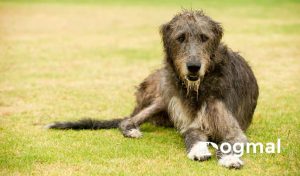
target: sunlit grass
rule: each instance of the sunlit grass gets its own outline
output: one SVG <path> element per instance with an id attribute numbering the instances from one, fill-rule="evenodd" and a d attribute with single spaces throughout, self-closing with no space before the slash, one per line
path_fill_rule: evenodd
<path id="1" fill-rule="evenodd" d="M 183 7 L 190 8 L 190 0 L 184 6 L 180 3 L 168 2 L 141 3 L 132 0 L 128 2 L 118 1 L 112 4 L 91 1 L 84 3 L 79 0 L 74 4 L 70 1 L 64 0 L 63 3 L 24 3 L 24 1 L 4 2 L 0 3 L 0 175 L 32 174 L 39 175 L 103 175 L 111 174 L 124 175 L 197 175 L 201 174 L 214 175 L 218 174 L 225 175 L 299 175 L 300 157 L 300 119 L 300 82 L 300 26 L 299 3 L 293 2 L 256 1 L 257 3 L 230 1 L 192 3 L 193 9 L 202 8 L 215 19 L 223 23 L 225 34 L 223 41 L 246 58 L 252 67 L 258 80 L 260 88 L 259 102 L 252 125 L 246 133 L 252 142 L 275 142 L 281 137 L 282 153 L 273 155 L 263 154 L 252 154 L 243 156 L 247 165 L 240 171 L 227 170 L 218 166 L 215 156 L 210 161 L 201 163 L 191 161 L 187 159 L 182 139 L 175 130 L 155 127 L 148 124 L 143 126 L 144 137 L 138 140 L 126 139 L 116 130 L 82 131 L 47 131 L 42 129 L 43 125 L 56 120 L 73 120 L 88 116 L 100 119 L 109 119 L 129 115 L 134 106 L 134 95 L 135 87 L 147 75 L 161 66 L 163 56 L 162 47 L 158 30 L 159 26 L 168 20 Z"/>

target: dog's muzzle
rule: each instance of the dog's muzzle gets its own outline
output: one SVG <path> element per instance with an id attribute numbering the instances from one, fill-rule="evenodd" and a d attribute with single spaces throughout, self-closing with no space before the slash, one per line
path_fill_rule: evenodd
<path id="1" fill-rule="evenodd" d="M 188 72 L 187 79 L 190 81 L 197 81 L 199 78 L 199 71 L 201 67 L 201 64 L 198 62 L 189 62 L 186 64 Z"/>
<path id="2" fill-rule="evenodd" d="M 187 78 L 189 81 L 197 81 L 199 78 L 199 76 L 197 75 L 188 75 Z"/>

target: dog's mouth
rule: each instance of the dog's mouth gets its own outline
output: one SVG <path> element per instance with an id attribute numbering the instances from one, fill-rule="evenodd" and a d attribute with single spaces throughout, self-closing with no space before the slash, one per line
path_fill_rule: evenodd
<path id="1" fill-rule="evenodd" d="M 198 81 L 199 80 L 199 76 L 197 75 L 187 75 L 187 79 L 190 81 Z"/>

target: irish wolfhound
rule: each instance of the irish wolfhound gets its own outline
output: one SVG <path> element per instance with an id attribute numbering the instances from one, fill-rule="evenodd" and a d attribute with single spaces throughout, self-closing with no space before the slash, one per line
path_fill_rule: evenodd
<path id="1" fill-rule="evenodd" d="M 142 136 L 139 127 L 143 122 L 150 121 L 159 125 L 173 126 L 183 135 L 185 143 L 188 158 L 199 161 L 203 161 L 209 159 L 211 155 L 207 145 L 207 141 L 212 141 L 220 144 L 224 142 L 228 142 L 232 145 L 237 142 L 242 143 L 246 143 L 247 139 L 244 132 L 250 124 L 257 102 L 259 92 L 255 76 L 247 63 L 238 53 L 234 52 L 224 44 L 220 42 L 223 34 L 223 30 L 220 24 L 216 22 L 206 15 L 201 11 L 184 11 L 178 14 L 170 21 L 162 26 L 160 30 L 164 47 L 165 57 L 164 66 L 147 77 L 140 85 L 136 93 L 136 98 L 137 104 L 132 114 L 127 118 L 104 121 L 86 119 L 75 122 L 58 122 L 48 125 L 48 128 L 55 129 L 98 129 L 119 128 L 125 137 L 138 138 Z M 220 165 L 230 168 L 239 168 L 243 165 L 243 161 L 232 152 L 226 154 L 217 150 L 217 154 Z"/>

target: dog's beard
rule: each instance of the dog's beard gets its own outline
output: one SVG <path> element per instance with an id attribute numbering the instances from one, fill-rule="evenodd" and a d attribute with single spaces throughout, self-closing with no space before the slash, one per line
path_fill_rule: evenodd
<path id="1" fill-rule="evenodd" d="M 191 81 L 187 79 L 185 79 L 185 82 L 184 80 L 187 90 L 187 96 L 191 94 L 192 92 L 196 92 L 197 98 L 198 96 L 199 89 L 200 83 L 200 79 L 199 79 L 195 81 Z"/>

